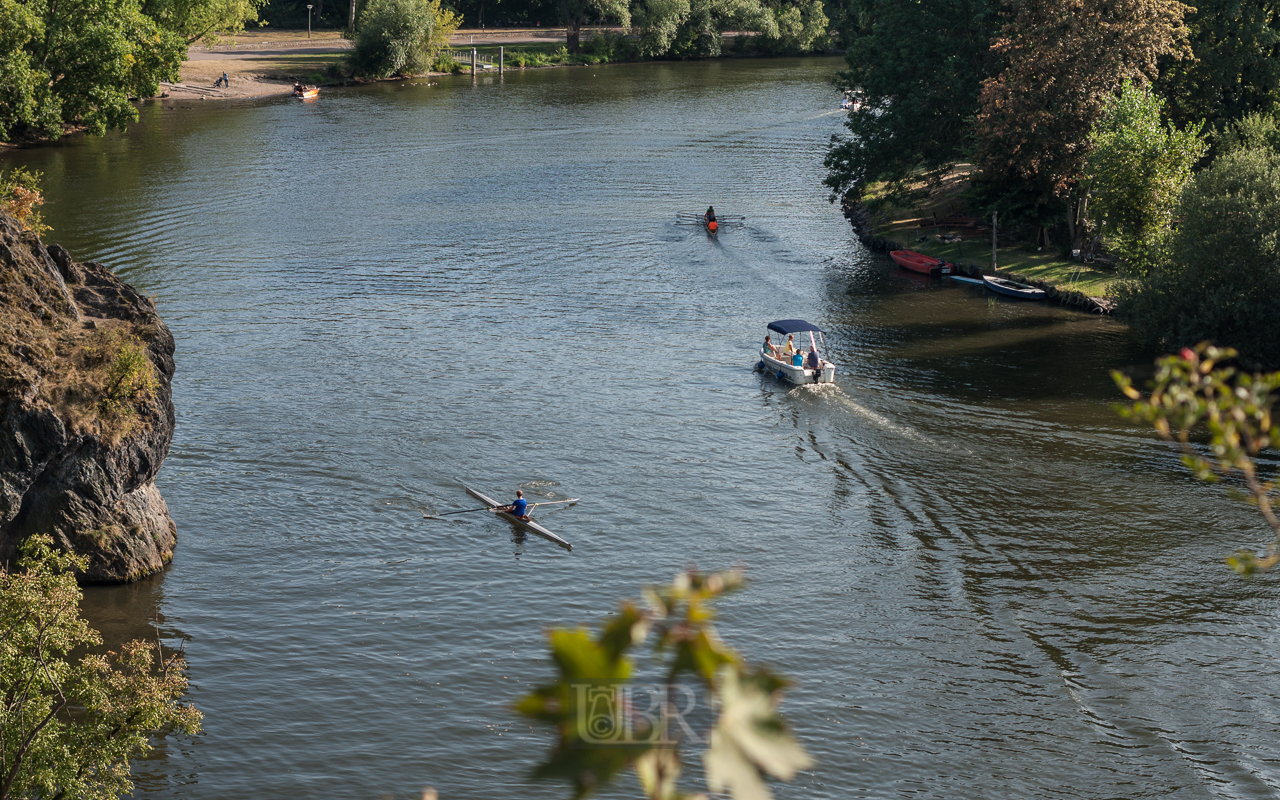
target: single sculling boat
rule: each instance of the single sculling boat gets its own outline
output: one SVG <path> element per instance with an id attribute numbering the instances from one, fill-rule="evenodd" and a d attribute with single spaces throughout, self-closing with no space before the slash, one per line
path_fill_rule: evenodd
<path id="1" fill-rule="evenodd" d="M 932 275 L 936 274 L 949 275 L 952 271 L 952 265 L 948 262 L 909 250 L 894 250 L 889 253 L 890 257 L 901 267 L 915 272 Z"/>
<path id="2" fill-rule="evenodd" d="M 466 492 L 487 506 L 498 516 L 514 525 L 519 529 L 532 532 L 571 551 L 573 547 L 565 540 L 532 520 L 526 521 L 506 511 L 496 510 L 507 504 L 500 503 L 474 489 L 464 486 Z"/>
<path id="3" fill-rule="evenodd" d="M 785 336 L 789 334 L 799 334 L 799 346 L 803 357 L 801 366 L 794 365 L 785 355 L 781 355 L 783 348 L 778 348 L 779 355 L 775 355 L 762 345 L 757 369 L 773 375 L 780 380 L 785 380 L 797 385 L 816 383 L 834 383 L 835 365 L 819 356 L 820 369 L 815 370 L 807 368 L 808 349 L 804 344 L 804 335 L 808 333 L 810 347 L 816 347 L 819 355 L 826 349 L 822 331 L 816 326 L 801 319 L 787 319 L 772 322 L 767 325 L 767 330 Z"/>
<path id="4" fill-rule="evenodd" d="M 301 99 L 310 99 L 318 97 L 319 87 L 307 85 L 309 86 L 296 86 L 291 96 Z"/>
<path id="5" fill-rule="evenodd" d="M 677 213 L 676 218 L 678 223 L 702 225 L 710 234 L 716 234 L 719 230 L 727 228 L 739 228 L 743 226 L 745 217 L 741 215 L 717 215 L 716 219 L 708 220 L 706 213 L 682 211 Z"/>
<path id="6" fill-rule="evenodd" d="M 1044 300 L 1047 296 L 1045 291 L 1027 284 L 999 277 L 983 275 L 982 279 L 986 288 L 1005 296 L 1026 300 Z"/>

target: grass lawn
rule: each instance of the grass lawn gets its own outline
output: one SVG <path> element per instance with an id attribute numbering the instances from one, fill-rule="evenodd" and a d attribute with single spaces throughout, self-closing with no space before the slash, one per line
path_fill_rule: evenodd
<path id="1" fill-rule="evenodd" d="M 954 262 L 989 269 L 991 259 L 990 230 L 979 220 L 977 229 L 957 226 L 920 226 L 921 218 L 958 216 L 966 214 L 963 194 L 974 168 L 968 164 L 958 164 L 913 208 L 888 207 L 880 210 L 876 233 L 919 252 Z M 1037 252 L 1026 245 L 1002 246 L 997 250 L 997 266 L 1001 273 L 1046 283 L 1063 290 L 1076 291 L 1092 297 L 1104 297 L 1111 294 L 1111 285 L 1117 278 L 1114 272 L 1099 269 L 1079 261 L 1066 260 L 1056 252 Z M 934 234 L 954 234 L 963 238 L 958 243 L 942 243 L 934 238 Z M 883 185 L 873 185 L 867 196 L 874 198 L 884 189 Z M 919 183 L 910 188 L 924 191 L 926 185 Z M 928 236 L 924 241 L 915 241 L 920 236 Z"/>
<path id="2" fill-rule="evenodd" d="M 1084 262 L 1064 260 L 1056 254 L 1033 252 L 1018 246 L 997 248 L 997 265 L 1000 272 L 1047 283 L 1064 290 L 1077 291 L 1089 296 L 1102 297 L 1110 295 L 1110 284 L 1117 279 L 1115 273 L 1094 268 Z M 974 238 L 946 245 L 931 238 L 924 242 L 906 242 L 908 247 L 922 253 L 947 260 L 986 268 L 990 266 L 990 244 Z"/>

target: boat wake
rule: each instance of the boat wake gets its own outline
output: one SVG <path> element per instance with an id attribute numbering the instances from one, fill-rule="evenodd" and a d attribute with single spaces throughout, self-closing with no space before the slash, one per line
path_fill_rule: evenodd
<path id="1" fill-rule="evenodd" d="M 933 447 L 940 446 L 935 440 L 912 427 L 894 422 L 887 417 L 861 404 L 846 394 L 837 383 L 809 384 L 798 386 L 788 392 L 788 396 L 795 397 L 801 396 L 820 397 L 827 402 L 833 403 L 852 411 L 859 416 L 875 424 L 881 429 Z"/>

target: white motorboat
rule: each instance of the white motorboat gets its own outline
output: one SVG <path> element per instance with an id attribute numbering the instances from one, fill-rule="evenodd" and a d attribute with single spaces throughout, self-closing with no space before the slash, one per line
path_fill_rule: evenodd
<path id="1" fill-rule="evenodd" d="M 834 382 L 835 365 L 821 356 L 825 349 L 824 333 L 816 326 L 801 319 L 786 319 L 772 322 L 767 325 L 768 332 L 779 334 L 780 341 L 775 344 L 776 353 L 762 345 L 757 369 L 780 379 L 798 385 Z M 800 365 L 795 365 L 793 357 L 785 355 L 786 336 L 798 336 L 798 340 L 794 340 L 802 357 Z M 809 351 L 811 347 L 815 348 L 819 357 L 820 368 L 815 370 L 807 367 Z M 808 345 L 804 343 L 808 333 Z"/>

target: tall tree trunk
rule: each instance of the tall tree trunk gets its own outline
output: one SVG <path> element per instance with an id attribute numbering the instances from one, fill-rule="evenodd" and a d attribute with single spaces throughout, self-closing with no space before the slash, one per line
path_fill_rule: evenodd
<path id="1" fill-rule="evenodd" d="M 322 18 L 324 4 L 324 0 L 314 0 L 315 8 L 315 22 L 318 27 Z"/>
<path id="2" fill-rule="evenodd" d="M 1066 219 L 1068 235 L 1069 247 L 1074 248 L 1076 240 L 1076 217 L 1078 206 L 1078 201 L 1073 198 L 1068 201 Z"/>
<path id="3" fill-rule="evenodd" d="M 574 22 L 566 26 L 567 47 L 568 53 L 575 54 L 580 51 L 580 32 L 581 22 Z"/>
<path id="4" fill-rule="evenodd" d="M 349 13 L 349 21 L 348 28 L 351 33 L 355 33 L 356 4 L 356 0 L 350 0 Z"/>

